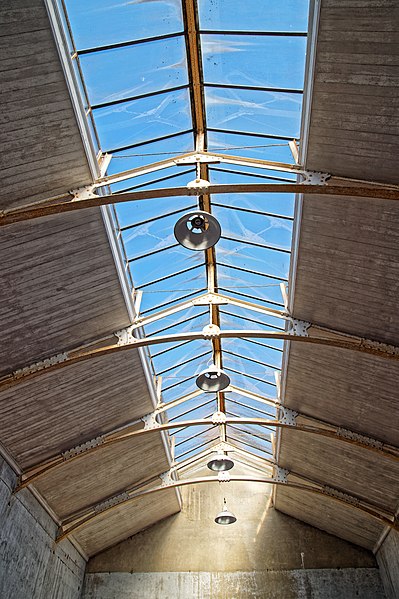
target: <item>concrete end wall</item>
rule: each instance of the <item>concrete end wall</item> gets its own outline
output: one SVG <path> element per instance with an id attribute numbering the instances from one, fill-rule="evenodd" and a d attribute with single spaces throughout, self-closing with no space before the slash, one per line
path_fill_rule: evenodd
<path id="1" fill-rule="evenodd" d="M 92 558 L 88 563 L 83 599 L 133 599 L 140 597 L 184 599 L 241 599 L 245 598 L 286 599 L 360 599 L 383 599 L 385 595 L 374 556 L 369 552 L 279 512 L 271 506 L 270 495 L 271 489 L 261 484 L 200 485 L 182 488 L 183 506 L 182 512 L 163 521 Z M 219 526 L 214 523 L 214 517 L 221 508 L 224 494 L 230 510 L 236 514 L 237 522 L 230 526 Z"/>
<path id="2" fill-rule="evenodd" d="M 69 541 L 63 541 L 57 546 L 54 542 L 57 530 L 57 525 L 38 502 L 29 490 L 25 489 L 15 495 L 11 495 L 16 483 L 16 475 L 6 462 L 0 456 L 0 599 L 79 599 L 81 596 L 86 562 Z"/>
<path id="3" fill-rule="evenodd" d="M 256 572 L 214 573 L 202 572 L 132 573 L 88 574 L 86 578 L 84 599 L 207 599 L 384 599 L 384 594 L 377 569 L 357 569 L 333 570 L 303 570 Z"/>
<path id="4" fill-rule="evenodd" d="M 376 555 L 377 560 L 380 570 L 381 577 L 383 582 L 387 598 L 390 599 L 397 599 L 399 596 L 399 531 L 391 530 L 385 539 Z"/>

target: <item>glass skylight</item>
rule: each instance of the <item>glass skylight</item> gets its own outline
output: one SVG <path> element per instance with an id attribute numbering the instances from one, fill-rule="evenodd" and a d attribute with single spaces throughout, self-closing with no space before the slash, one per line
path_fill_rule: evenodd
<path id="1" fill-rule="evenodd" d="M 249 0 L 240 3 L 233 0 L 196 0 L 197 17 L 194 49 L 188 28 L 185 0 L 133 0 L 114 3 L 107 0 L 64 0 L 72 34 L 71 56 L 81 80 L 82 98 L 102 152 L 113 154 L 106 174 L 112 175 L 149 166 L 151 171 L 131 176 L 109 187 L 115 193 L 160 188 L 184 187 L 196 178 L 195 163 L 178 165 L 180 155 L 200 149 L 222 157 L 203 170 L 211 184 L 293 183 L 297 178 L 293 169 L 280 170 L 262 160 L 294 165 L 289 142 L 299 141 L 309 0 Z M 293 224 L 294 198 L 293 194 L 252 193 L 211 194 L 208 207 L 220 223 L 223 235 L 215 247 L 216 269 L 216 291 L 228 297 L 280 310 L 285 309 L 280 287 L 288 282 Z M 115 223 L 133 290 L 143 292 L 139 311 L 144 318 L 206 292 L 209 262 L 205 252 L 192 252 L 177 244 L 172 228 L 182 214 L 203 207 L 203 197 L 166 197 L 114 205 Z M 278 339 L 223 339 L 221 360 L 234 388 L 223 395 L 228 418 L 276 418 L 276 407 L 262 402 L 262 398 L 276 399 L 276 372 L 280 371 L 283 345 Z M 168 403 L 196 391 L 195 376 L 213 362 L 212 341 L 172 341 L 148 348 L 154 375 L 162 377 L 162 402 Z M 284 330 L 284 320 L 237 305 L 224 305 L 217 309 L 221 330 Z M 199 331 L 211 321 L 207 306 L 192 306 L 143 326 L 147 336 Z M 200 425 L 171 430 L 177 459 L 185 459 L 219 441 L 218 427 Z M 272 455 L 270 428 L 241 423 L 227 426 L 226 441 L 262 457 Z M 209 418 L 219 408 L 215 394 L 200 393 L 166 412 L 170 422 Z M 195 52 L 198 56 L 199 69 L 195 69 Z M 156 166 L 167 159 L 166 168 Z M 197 130 L 201 121 L 205 130 Z"/>

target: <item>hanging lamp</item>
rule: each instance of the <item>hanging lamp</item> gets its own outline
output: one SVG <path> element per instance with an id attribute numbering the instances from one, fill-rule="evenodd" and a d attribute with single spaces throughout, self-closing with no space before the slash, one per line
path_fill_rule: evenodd
<path id="1" fill-rule="evenodd" d="M 218 524 L 223 525 L 227 525 L 235 523 L 237 520 L 236 516 L 231 512 L 227 509 L 226 501 L 224 498 L 223 507 L 223 508 L 221 512 L 219 512 L 215 518 L 215 522 Z"/>
<path id="2" fill-rule="evenodd" d="M 218 452 L 208 461 L 207 466 L 210 470 L 217 472 L 221 472 L 231 470 L 234 466 L 234 461 L 226 454 L 222 452 Z"/>
<path id="3" fill-rule="evenodd" d="M 228 375 L 220 368 L 219 369 L 216 365 L 212 365 L 203 371 L 197 376 L 196 381 L 196 385 L 201 389 L 206 392 L 216 392 L 221 391 L 227 388 L 230 383 L 230 379 Z"/>
<path id="4" fill-rule="evenodd" d="M 204 211 L 198 210 L 198 211 L 185 214 L 176 223 L 174 229 L 174 234 L 179 244 L 188 249 L 196 251 L 202 250 L 206 250 L 212 247 L 219 241 L 221 234 L 221 228 L 219 223 L 215 217 L 209 213 Z"/>

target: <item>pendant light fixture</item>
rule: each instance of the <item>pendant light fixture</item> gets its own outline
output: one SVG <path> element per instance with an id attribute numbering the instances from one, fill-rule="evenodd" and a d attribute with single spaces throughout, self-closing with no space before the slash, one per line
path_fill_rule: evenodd
<path id="1" fill-rule="evenodd" d="M 215 522 L 218 524 L 223 525 L 227 525 L 235 523 L 237 520 L 236 516 L 231 512 L 227 509 L 226 501 L 224 498 L 223 507 L 223 508 L 221 512 L 219 512 L 215 518 Z"/>
<path id="2" fill-rule="evenodd" d="M 218 452 L 208 461 L 207 466 L 210 470 L 217 472 L 221 472 L 231 470 L 234 466 L 234 461 L 226 454 L 222 452 Z"/>
<path id="3" fill-rule="evenodd" d="M 220 368 L 213 364 L 199 374 L 196 379 L 196 385 L 201 389 L 206 392 L 216 392 L 221 391 L 227 388 L 230 383 L 230 379 L 228 375 Z"/>
<path id="4" fill-rule="evenodd" d="M 219 241 L 221 234 L 221 228 L 219 223 L 215 217 L 209 213 L 204 211 L 199 210 L 195 212 L 188 213 L 180 218 L 176 223 L 174 229 L 174 234 L 179 244 L 188 249 L 196 251 L 206 250 L 212 247 Z"/>

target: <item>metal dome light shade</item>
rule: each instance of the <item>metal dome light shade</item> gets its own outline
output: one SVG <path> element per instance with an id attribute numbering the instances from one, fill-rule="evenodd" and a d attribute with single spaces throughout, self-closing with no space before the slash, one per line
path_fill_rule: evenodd
<path id="1" fill-rule="evenodd" d="M 222 525 L 227 525 L 235 523 L 237 520 L 236 516 L 233 513 L 228 510 L 226 505 L 226 501 L 224 499 L 223 510 L 219 512 L 215 518 L 215 523 Z"/>
<path id="2" fill-rule="evenodd" d="M 199 211 L 188 213 L 179 219 L 176 223 L 174 229 L 174 234 L 179 244 L 188 249 L 196 251 L 206 250 L 212 247 L 219 241 L 221 234 L 221 228 L 219 223 L 214 216 L 207 212 L 198 210 Z"/>
<path id="3" fill-rule="evenodd" d="M 196 379 L 196 385 L 201 389 L 206 392 L 216 392 L 221 391 L 225 389 L 229 386 L 230 382 L 230 378 L 222 369 L 218 368 L 214 365 L 213 365 L 208 368 L 199 374 Z"/>
<path id="4" fill-rule="evenodd" d="M 208 461 L 207 466 L 210 470 L 217 472 L 221 472 L 231 470 L 234 466 L 234 462 L 228 455 L 224 453 L 218 452 Z"/>

